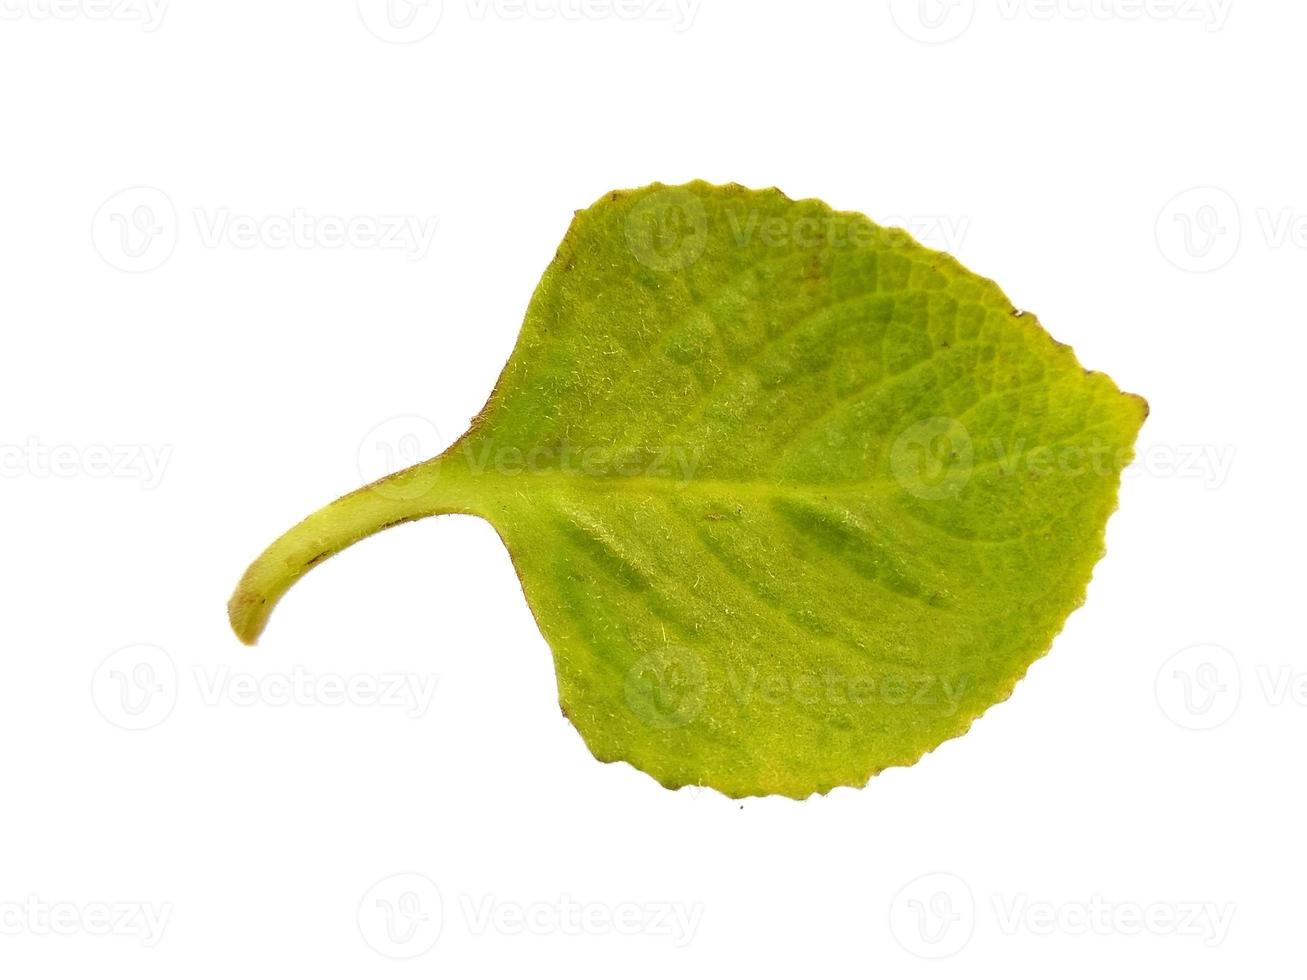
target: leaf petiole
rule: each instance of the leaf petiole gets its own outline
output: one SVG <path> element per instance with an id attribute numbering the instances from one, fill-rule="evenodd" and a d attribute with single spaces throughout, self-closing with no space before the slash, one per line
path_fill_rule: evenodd
<path id="1" fill-rule="evenodd" d="M 247 568 L 227 606 L 231 626 L 243 644 L 256 642 L 278 600 L 311 568 L 360 540 L 391 527 L 428 516 L 450 513 L 480 513 L 466 468 L 448 464 L 449 453 L 388 476 L 348 494 L 323 507 L 281 535 Z"/>

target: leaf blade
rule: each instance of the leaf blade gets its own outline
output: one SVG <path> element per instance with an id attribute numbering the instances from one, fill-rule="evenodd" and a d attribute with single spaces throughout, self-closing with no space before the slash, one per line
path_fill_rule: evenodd
<path id="1" fill-rule="evenodd" d="M 696 183 L 612 193 L 578 214 L 531 300 L 517 345 L 486 406 L 466 435 L 437 462 L 501 534 L 554 656 L 561 705 L 598 759 L 629 761 L 666 785 L 707 784 L 734 796 L 776 793 L 798 797 L 864 781 L 887 766 L 910 764 L 1006 696 L 1082 601 L 1146 405 L 1080 363 L 991 283 L 897 231 L 813 201 L 791 201 L 779 193 Z"/>

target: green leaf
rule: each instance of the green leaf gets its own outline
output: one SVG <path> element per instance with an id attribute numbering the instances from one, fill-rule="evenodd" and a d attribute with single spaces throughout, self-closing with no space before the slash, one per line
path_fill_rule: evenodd
<path id="1" fill-rule="evenodd" d="M 248 643 L 257 638 L 275 601 L 309 567 L 370 533 L 416 517 L 455 512 L 483 516 L 503 537 L 541 630 L 553 651 L 561 705 L 597 759 L 628 761 L 669 787 L 706 784 L 732 796 L 776 793 L 800 798 L 913 762 L 1006 697 L 1083 599 L 1147 404 L 1079 362 L 990 282 L 896 230 L 783 193 L 697 183 L 612 193 L 578 214 L 529 305 L 518 343 L 484 411 L 447 453 L 332 503 L 280 538 L 247 572 L 229 606 L 233 629 Z"/>

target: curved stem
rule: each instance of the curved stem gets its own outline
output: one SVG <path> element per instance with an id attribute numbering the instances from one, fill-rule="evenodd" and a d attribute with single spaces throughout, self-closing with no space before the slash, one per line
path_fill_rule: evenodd
<path id="1" fill-rule="evenodd" d="M 392 526 L 428 516 L 446 513 L 480 513 L 462 468 L 442 466 L 443 458 L 433 459 L 387 477 L 340 498 L 309 516 L 277 539 L 247 568 L 227 606 L 231 626 L 242 643 L 253 644 L 261 633 L 276 603 L 308 570 L 357 541 Z"/>

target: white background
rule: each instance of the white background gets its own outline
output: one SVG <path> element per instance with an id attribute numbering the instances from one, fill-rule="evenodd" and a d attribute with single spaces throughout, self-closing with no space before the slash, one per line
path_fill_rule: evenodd
<path id="1" fill-rule="evenodd" d="M 445 0 L 443 9 L 332 2 L 5 0 L 0 5 L 0 316 L 5 374 L 0 391 L 4 795 L 0 813 L 0 973 L 7 977 L 776 976 L 821 971 L 868 977 L 1278 975 L 1301 959 L 1303 702 L 1301 629 L 1303 274 L 1307 235 L 1301 58 L 1307 8 L 1240 0 L 888 3 L 605 0 Z M 698 178 L 780 188 L 904 226 L 998 282 L 1061 340 L 1153 406 L 1086 603 L 1012 697 L 917 765 L 802 803 L 663 789 L 628 765 L 599 765 L 558 711 L 551 661 L 494 531 L 474 519 L 439 518 L 375 537 L 314 572 L 284 601 L 259 647 L 243 649 L 228 632 L 224 603 L 242 568 L 273 536 L 332 496 L 454 439 L 482 404 L 512 346 L 526 301 L 573 213 L 611 188 Z M 407 230 L 393 249 L 368 236 L 398 217 Z M 311 231 L 290 242 L 281 234 L 296 215 Z"/>

